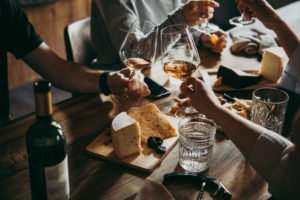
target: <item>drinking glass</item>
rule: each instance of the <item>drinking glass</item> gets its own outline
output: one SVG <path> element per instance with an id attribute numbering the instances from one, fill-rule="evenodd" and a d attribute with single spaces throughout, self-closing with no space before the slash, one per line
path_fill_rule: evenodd
<path id="1" fill-rule="evenodd" d="M 124 65 L 129 68 L 135 72 L 130 75 L 130 79 L 135 73 L 141 73 L 141 71 L 147 68 L 151 67 L 151 66 L 155 59 L 157 46 L 157 41 L 158 33 L 157 29 L 154 24 L 148 21 L 142 22 L 137 19 L 131 26 L 120 48 L 119 53 L 120 58 Z M 125 94 L 120 96 L 113 95 L 112 98 L 116 103 L 121 104 L 138 104 L 139 100 L 134 97 L 130 97 L 126 91 Z"/>
<path id="2" fill-rule="evenodd" d="M 251 114 L 251 121 L 266 128 L 275 132 L 281 134 L 284 121 L 285 114 L 287 105 L 289 98 L 288 94 L 280 89 L 272 88 L 261 88 L 254 91 L 252 99 L 253 103 Z"/>
<path id="3" fill-rule="evenodd" d="M 163 67 L 164 72 L 170 76 L 181 81 L 185 81 L 195 72 L 198 67 L 200 63 L 200 58 L 193 39 L 191 34 L 187 25 L 181 24 L 176 25 L 172 25 L 165 28 L 161 30 L 161 53 L 162 51 L 161 59 Z M 192 107 L 183 107 L 177 111 L 178 117 L 183 117 L 187 115 L 199 113 Z"/>
<path id="4" fill-rule="evenodd" d="M 193 172 L 200 172 L 204 171 L 209 168 L 210 161 L 212 153 L 214 142 L 215 141 L 216 125 L 212 120 L 205 118 L 197 116 L 184 118 L 179 122 L 179 163 L 182 168 L 188 171 Z"/>

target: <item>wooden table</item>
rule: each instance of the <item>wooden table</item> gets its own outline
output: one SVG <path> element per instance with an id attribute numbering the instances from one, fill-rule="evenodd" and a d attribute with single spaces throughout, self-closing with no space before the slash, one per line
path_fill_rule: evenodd
<path id="1" fill-rule="evenodd" d="M 71 199 L 76 200 L 92 200 L 96 199 L 115 200 L 124 199 L 129 197 L 138 192 L 144 182 L 145 178 L 150 177 L 161 182 L 164 174 L 167 173 L 181 170 L 178 164 L 178 144 L 163 161 L 159 167 L 150 174 L 142 172 L 105 161 L 95 159 L 88 155 L 85 150 L 86 146 L 92 141 L 105 129 L 110 126 L 112 113 L 115 112 L 115 108 L 110 101 L 102 102 L 98 96 L 81 96 L 61 103 L 55 106 L 54 118 L 63 125 L 67 139 L 69 163 L 69 171 L 71 191 Z M 25 200 L 30 198 L 30 186 L 25 141 L 26 130 L 34 120 L 34 115 L 29 115 L 16 120 L 0 128 L 0 199 L 6 200 L 19 199 Z M 267 190 L 267 184 L 252 168 L 231 141 L 225 138 L 223 134 L 218 134 L 216 140 L 211 166 L 208 172 L 209 175 L 218 177 L 233 195 L 233 199 L 244 200 L 250 199 L 261 200 L 267 199 L 270 195 Z M 234 56 L 227 50 L 220 56 L 206 52 L 201 53 L 202 62 L 203 68 L 210 68 L 215 67 L 219 64 L 233 64 L 237 67 L 246 66 L 250 64 L 258 64 L 256 58 L 246 58 Z M 176 199 L 196 199 L 200 186 L 186 183 L 174 183 L 167 186 Z M 300 1 L 293 5 L 281 9 L 280 12 L 288 15 L 297 13 L 299 9 Z M 299 15 L 292 19 L 287 18 L 294 22 L 294 27 L 299 28 Z M 207 194 L 203 199 L 211 199 Z M 171 100 L 167 98 L 158 103 Z"/>

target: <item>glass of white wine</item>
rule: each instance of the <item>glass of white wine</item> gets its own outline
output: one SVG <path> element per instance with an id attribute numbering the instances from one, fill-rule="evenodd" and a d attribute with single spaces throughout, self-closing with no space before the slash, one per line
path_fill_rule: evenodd
<path id="1" fill-rule="evenodd" d="M 174 78 L 178 79 L 182 81 L 186 81 L 197 69 L 200 63 L 200 58 L 195 44 L 191 34 L 187 25 L 181 24 L 176 25 L 172 25 L 164 28 L 161 32 L 161 59 L 163 67 L 164 72 L 170 76 Z M 180 117 L 184 117 L 188 115 L 193 115 L 198 113 L 194 108 L 190 107 L 182 107 L 176 112 L 176 116 Z"/>
<path id="2" fill-rule="evenodd" d="M 139 73 L 143 70 L 151 67 L 152 64 L 155 60 L 156 55 L 157 43 L 158 31 L 156 26 L 152 23 L 148 21 L 142 22 L 137 19 L 132 25 L 128 31 L 119 51 L 119 55 L 121 60 L 126 67 L 130 68 L 133 72 L 130 78 L 134 75 L 133 74 Z M 112 95 L 113 101 L 119 104 L 130 105 L 135 106 L 139 104 L 139 99 L 132 97 L 125 91 L 124 95 L 118 96 Z"/>
<path id="3" fill-rule="evenodd" d="M 249 18 L 251 19 L 246 18 L 244 13 L 245 9 L 248 9 L 246 8 L 245 7 L 243 11 L 242 11 L 240 16 L 234 17 L 229 20 L 229 23 L 235 26 L 237 26 L 241 27 L 247 25 L 253 24 L 256 20 L 254 17 Z"/>

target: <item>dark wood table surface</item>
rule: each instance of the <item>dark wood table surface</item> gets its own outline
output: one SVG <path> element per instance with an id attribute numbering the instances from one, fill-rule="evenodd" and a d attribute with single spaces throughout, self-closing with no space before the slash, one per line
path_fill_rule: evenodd
<path id="1" fill-rule="evenodd" d="M 178 165 L 178 145 L 174 148 L 156 169 L 151 173 L 147 173 L 125 167 L 106 161 L 96 159 L 88 155 L 85 149 L 87 145 L 91 142 L 105 129 L 110 126 L 112 117 L 117 111 L 116 107 L 109 101 L 102 100 L 97 96 L 80 96 L 55 105 L 54 119 L 63 125 L 68 145 L 69 171 L 71 194 L 71 199 L 78 200 L 111 199 L 116 200 L 128 198 L 138 192 L 147 177 L 150 177 L 158 181 L 162 181 L 164 174 L 176 171 L 183 171 Z M 26 132 L 29 126 L 34 121 L 35 115 L 29 115 L 13 121 L 1 127 L 0 128 L 0 199 L 7 200 L 21 199 L 24 200 L 30 199 L 30 186 L 26 151 L 25 140 Z M 226 187 L 233 195 L 233 199 L 244 200 L 259 200 L 268 199 L 270 195 L 267 190 L 267 183 L 257 174 L 230 140 L 226 139 L 224 135 L 219 133 L 216 137 L 216 143 L 214 149 L 211 165 L 207 173 L 212 176 L 218 177 Z M 232 55 L 228 49 L 220 56 L 205 51 L 201 51 L 201 56 L 203 68 L 213 68 L 221 64 L 237 67 L 259 66 L 257 58 L 246 58 Z M 177 183 L 179 182 L 166 185 L 176 199 L 196 199 L 200 186 L 187 183 Z M 291 6 L 286 6 L 279 11 L 291 24 L 299 34 L 300 17 L 297 13 L 300 7 L 300 1 Z M 170 101 L 171 97 L 156 102 L 163 110 Z M 159 78 L 161 73 L 149 74 L 154 77 Z M 203 199 L 211 199 L 206 193 Z"/>

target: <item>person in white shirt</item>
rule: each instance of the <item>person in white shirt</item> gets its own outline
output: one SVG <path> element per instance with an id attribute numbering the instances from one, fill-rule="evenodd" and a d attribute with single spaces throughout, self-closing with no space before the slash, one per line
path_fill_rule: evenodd
<path id="1" fill-rule="evenodd" d="M 191 1 L 187 2 L 186 0 L 127 0 L 112 0 L 108 1 L 100 0 L 92 0 L 91 35 L 93 44 L 98 53 L 98 63 L 103 64 L 113 64 L 119 61 L 118 51 L 125 37 L 127 31 L 135 20 L 145 21 L 149 21 L 156 25 L 161 29 L 169 25 L 178 24 L 185 24 L 189 25 L 196 44 L 197 44 L 210 48 L 215 52 L 221 52 L 226 47 L 227 37 L 223 31 L 219 31 L 214 33 L 220 37 L 216 44 L 212 43 L 208 34 L 202 34 L 193 26 L 201 24 L 204 22 L 203 16 L 209 18 L 213 17 L 214 8 L 219 7 L 219 4 L 214 1 Z"/>
<path id="2" fill-rule="evenodd" d="M 300 94 L 300 41 L 299 36 L 295 33 L 293 31 L 289 26 L 276 12 L 267 1 L 261 0 L 238 0 L 238 6 L 239 10 L 245 10 L 244 14 L 248 17 L 253 16 L 257 18 L 268 28 L 274 31 L 276 34 L 280 43 L 283 47 L 289 58 L 289 61 L 282 75 L 280 85 L 284 89 Z"/>
<path id="3" fill-rule="evenodd" d="M 269 191 L 276 199 L 285 200 L 293 200 L 300 199 L 299 181 L 300 175 L 300 110 L 296 115 L 292 128 L 291 141 L 246 119 L 235 114 L 221 106 L 217 98 L 212 90 L 200 80 L 195 78 L 191 78 L 181 85 L 181 98 L 189 97 L 192 106 L 196 108 L 199 112 L 204 114 L 209 118 L 213 119 L 217 124 L 223 128 L 227 135 L 235 144 L 247 159 L 253 167 L 269 184 Z M 281 82 L 281 86 L 294 92 L 298 92 L 297 84 L 299 84 L 299 56 L 299 38 L 277 14 L 271 6 L 264 0 L 238 0 L 238 9 L 245 11 L 246 16 L 250 17 L 254 16 L 263 22 L 266 27 L 274 30 L 277 34 L 278 38 L 290 59 L 289 64 L 286 69 Z M 295 79 L 292 79 L 293 75 Z"/>

